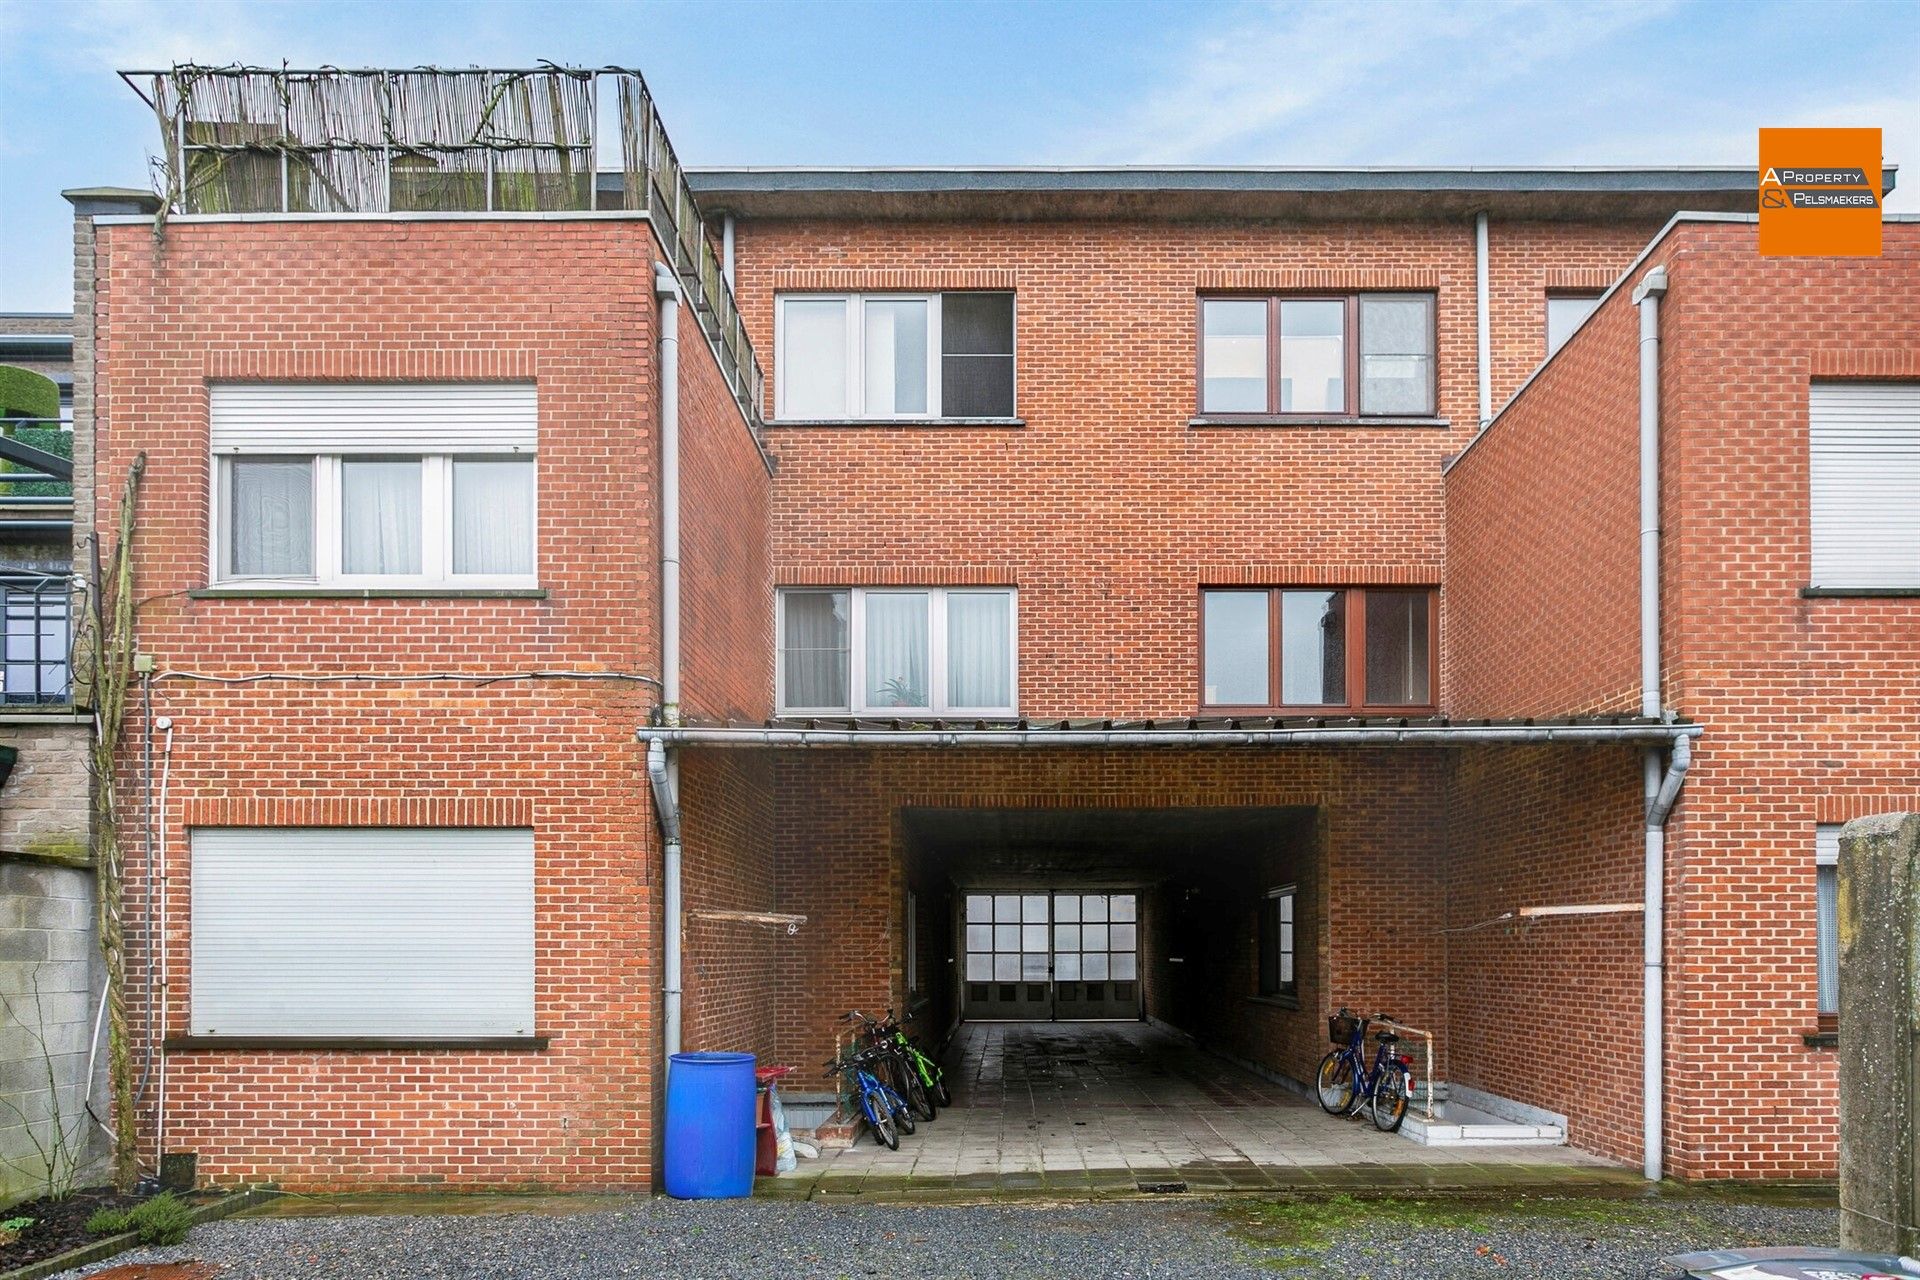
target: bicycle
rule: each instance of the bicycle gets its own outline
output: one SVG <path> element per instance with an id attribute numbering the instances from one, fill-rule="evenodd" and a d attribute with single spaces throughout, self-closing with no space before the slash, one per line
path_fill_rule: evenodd
<path id="1" fill-rule="evenodd" d="M 912 1050 L 889 1009 L 887 1022 L 883 1023 L 856 1010 L 845 1015 L 843 1021 L 860 1023 L 863 1027 L 868 1047 L 886 1068 L 887 1082 L 923 1120 L 932 1121 L 937 1113 L 935 1097 L 915 1063 Z"/>
<path id="2" fill-rule="evenodd" d="M 952 1095 L 944 1080 L 944 1071 L 934 1059 L 922 1051 L 904 1029 L 904 1023 L 910 1019 L 897 1018 L 894 1011 L 890 1006 L 884 1021 L 879 1024 L 879 1032 L 890 1041 L 904 1057 L 909 1067 L 924 1086 L 931 1102 L 938 1107 L 951 1107 Z"/>
<path id="3" fill-rule="evenodd" d="M 1362 1019 L 1343 1007 L 1328 1019 L 1330 1039 L 1337 1047 L 1323 1057 L 1316 1074 L 1316 1093 L 1320 1106 L 1331 1115 L 1350 1116 L 1367 1104 L 1374 1127 L 1385 1133 L 1397 1132 L 1402 1126 L 1413 1089 L 1412 1059 L 1394 1049 L 1400 1037 L 1389 1029 L 1375 1033 L 1377 1047 L 1371 1068 L 1366 1062 L 1363 1051 L 1372 1021 L 1395 1022 L 1390 1015 L 1378 1014 Z"/>
<path id="4" fill-rule="evenodd" d="M 911 1135 L 916 1127 L 909 1107 L 903 1098 L 869 1069 L 878 1055 L 871 1049 L 854 1051 L 843 1059 L 830 1061 L 825 1064 L 828 1078 L 847 1073 L 854 1098 L 875 1138 L 890 1150 L 898 1151 L 901 1132 Z"/>

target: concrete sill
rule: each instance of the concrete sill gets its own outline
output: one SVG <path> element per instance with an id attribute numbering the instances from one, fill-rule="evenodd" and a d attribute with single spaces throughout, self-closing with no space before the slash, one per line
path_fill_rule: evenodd
<path id="1" fill-rule="evenodd" d="M 1257 995 L 1244 997 L 1247 1003 L 1288 1010 L 1297 1011 L 1301 1006 L 1297 997 L 1274 995 L 1270 996 Z"/>
<path id="2" fill-rule="evenodd" d="M 415 587 L 375 588 L 300 586 L 223 586 L 191 589 L 186 595 L 194 599 L 306 598 L 323 599 L 438 599 L 442 598 L 511 599 L 546 599 L 549 593 L 543 588 L 493 588 Z"/>
<path id="3" fill-rule="evenodd" d="M 523 1037 L 487 1037 L 436 1039 L 366 1037 L 335 1037 L 189 1036 L 168 1038 L 163 1045 L 169 1051 L 316 1051 L 395 1052 L 484 1050 L 495 1051 L 545 1052 L 551 1039 L 544 1035 Z"/>
<path id="4" fill-rule="evenodd" d="M 1849 588 L 1808 586 L 1800 589 L 1801 598 L 1815 599 L 1826 598 L 1873 598 L 1920 599 L 1920 587 Z"/>
<path id="5" fill-rule="evenodd" d="M 864 428 L 969 427 L 1024 428 L 1027 424 L 1023 418 L 975 417 L 941 417 L 935 418 L 888 419 L 768 420 L 764 425 L 769 428 Z"/>
<path id="6" fill-rule="evenodd" d="M 1187 425 L 1192 428 L 1271 427 L 1393 427 L 1448 428 L 1452 425 L 1450 419 L 1441 417 L 1423 417 L 1252 415 L 1223 417 L 1202 415 L 1191 418 Z"/>

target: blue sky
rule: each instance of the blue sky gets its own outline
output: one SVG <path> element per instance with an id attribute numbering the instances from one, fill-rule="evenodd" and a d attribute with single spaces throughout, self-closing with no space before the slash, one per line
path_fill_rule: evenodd
<path id="1" fill-rule="evenodd" d="M 58 191 L 78 185 L 146 185 L 155 121 L 113 71 L 183 60 L 346 65 L 524 65 L 539 61 L 636 65 L 649 76 L 680 154 L 691 164 L 1472 164 L 1753 163 L 1758 125 L 1880 125 L 1888 158 L 1910 166 L 1891 208 L 1920 209 L 1920 5 L 1908 0 L 1688 3 L 1677 0 L 1477 0 L 1453 3 L 1064 0 L 1054 3 L 681 3 L 521 3 L 517 1 L 0 0 L 0 310 L 63 310 L 70 301 L 69 210 Z"/>

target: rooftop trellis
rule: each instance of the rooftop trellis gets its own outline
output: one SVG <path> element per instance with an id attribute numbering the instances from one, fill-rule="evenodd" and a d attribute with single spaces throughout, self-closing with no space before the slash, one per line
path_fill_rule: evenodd
<path id="1" fill-rule="evenodd" d="M 164 154 L 158 165 L 164 215 L 272 213 L 557 212 L 615 208 L 646 212 L 652 218 L 695 314 L 748 420 L 758 426 L 763 377 L 704 224 L 643 77 L 635 70 L 544 67 L 529 69 L 296 69 L 182 64 L 167 70 L 121 73 L 154 109 L 162 127 Z M 596 190 L 597 130 L 610 113 L 617 122 L 623 182 L 618 196 Z"/>

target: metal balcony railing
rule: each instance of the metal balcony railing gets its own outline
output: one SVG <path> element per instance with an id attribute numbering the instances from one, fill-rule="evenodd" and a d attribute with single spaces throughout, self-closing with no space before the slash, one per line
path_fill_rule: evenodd
<path id="1" fill-rule="evenodd" d="M 609 207 L 643 211 L 653 220 L 690 305 L 748 422 L 758 431 L 764 378 L 703 221 L 642 75 L 627 68 L 305 69 L 183 65 L 164 70 L 123 71 L 121 75 L 154 109 L 164 128 L 163 213 L 363 213 L 445 211 L 583 211 Z M 616 129 L 624 181 L 619 196 L 598 191 L 598 159 L 608 125 Z"/>
<path id="2" fill-rule="evenodd" d="M 4 638 L 0 656 L 0 702 L 8 706 L 64 704 L 71 701 L 72 591 L 68 577 L 45 574 L 0 573 L 0 617 L 4 617 Z"/>

